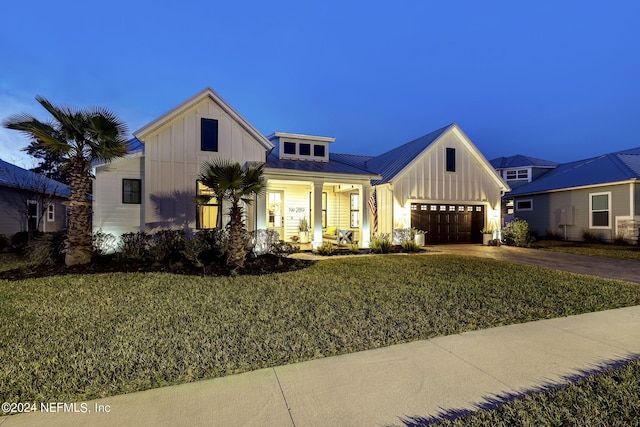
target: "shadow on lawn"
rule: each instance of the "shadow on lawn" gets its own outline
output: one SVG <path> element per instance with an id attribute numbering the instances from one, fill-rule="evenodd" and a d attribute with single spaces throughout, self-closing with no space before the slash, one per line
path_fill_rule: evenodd
<path id="1" fill-rule="evenodd" d="M 631 354 L 625 358 L 607 361 L 597 364 L 594 368 L 581 370 L 577 373 L 572 375 L 563 376 L 564 382 L 560 384 L 556 383 L 550 383 L 517 393 L 509 393 L 485 397 L 483 402 L 475 404 L 475 410 L 463 409 L 449 409 L 441 411 L 438 415 L 425 417 L 417 416 L 407 416 L 399 418 L 406 427 L 423 427 L 432 426 L 446 420 L 451 421 L 455 421 L 474 414 L 480 411 L 491 411 L 513 401 L 538 393 L 558 390 L 592 376 L 605 373 L 610 370 L 621 368 L 632 362 L 640 360 L 640 354 Z"/>

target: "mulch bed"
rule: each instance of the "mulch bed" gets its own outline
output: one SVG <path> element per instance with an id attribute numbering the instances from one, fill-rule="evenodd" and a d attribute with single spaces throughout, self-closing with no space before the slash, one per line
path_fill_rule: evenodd
<path id="1" fill-rule="evenodd" d="M 166 261 L 155 263 L 151 261 L 125 260 L 120 260 L 115 256 L 105 256 L 95 257 L 90 264 L 77 266 L 67 267 L 62 263 L 43 264 L 0 272 L 0 279 L 12 281 L 34 278 L 75 274 L 93 274 L 123 272 L 133 272 L 144 273 L 159 272 L 185 275 L 206 276 L 227 276 L 232 274 L 245 275 L 261 275 L 299 270 L 313 265 L 316 261 L 287 258 L 267 254 L 252 258 L 247 258 L 244 268 L 232 273 L 222 260 L 205 263 L 203 267 L 197 267 L 187 261 L 182 260 Z"/>

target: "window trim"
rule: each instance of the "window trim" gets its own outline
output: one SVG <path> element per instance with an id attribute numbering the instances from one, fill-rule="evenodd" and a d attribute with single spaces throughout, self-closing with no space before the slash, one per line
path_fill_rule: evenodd
<path id="1" fill-rule="evenodd" d="M 55 206 L 53 203 L 49 203 L 47 206 L 46 217 L 47 217 L 46 221 L 49 222 L 55 222 Z"/>
<path id="2" fill-rule="evenodd" d="M 206 152 L 219 152 L 219 121 L 216 119 L 204 117 L 200 117 L 200 150 Z M 215 122 L 216 126 L 215 144 L 215 148 L 205 148 L 205 137 L 204 126 L 205 122 Z"/>
<path id="3" fill-rule="evenodd" d="M 122 178 L 122 204 L 127 204 L 140 205 L 142 197 L 142 180 L 133 178 Z M 138 182 L 139 186 L 139 191 L 138 189 L 137 198 L 133 201 L 127 201 L 125 198 L 125 182 Z M 129 191 L 132 196 L 135 195 L 135 192 Z"/>
<path id="4" fill-rule="evenodd" d="M 283 144 L 283 154 L 288 155 L 296 155 L 297 151 L 297 144 L 294 142 L 288 141 L 284 141 Z M 287 150 L 288 148 L 293 148 L 293 149 L 292 153 Z"/>
<path id="5" fill-rule="evenodd" d="M 299 156 L 311 157 L 311 143 L 298 143 Z"/>
<path id="6" fill-rule="evenodd" d="M 359 228 L 360 224 L 360 197 L 359 193 L 350 193 L 350 228 Z M 354 226 L 354 213 L 356 213 L 356 220 Z M 356 198 L 355 208 L 354 206 L 354 195 Z"/>
<path id="7" fill-rule="evenodd" d="M 515 211 L 519 212 L 528 211 L 533 211 L 533 199 L 523 199 L 519 200 L 516 200 L 514 204 Z M 527 208 L 521 208 L 519 204 L 524 202 L 529 202 L 531 207 Z"/>
<path id="8" fill-rule="evenodd" d="M 589 229 L 612 229 L 612 194 L 611 190 L 606 192 L 601 192 L 589 193 Z M 593 210 L 593 196 L 601 196 L 606 194 L 608 203 L 608 208 L 605 210 Z M 603 226 L 593 225 L 593 212 L 607 212 L 607 224 L 609 225 Z"/>
<path id="9" fill-rule="evenodd" d="M 196 230 L 209 230 L 214 229 L 221 228 L 222 220 L 222 204 L 216 198 L 216 203 L 196 204 Z M 216 223 L 214 227 L 202 227 L 200 216 L 201 218 L 200 212 L 201 208 L 206 207 L 212 207 L 217 206 Z M 196 181 L 196 196 L 211 196 L 212 199 L 216 197 L 212 195 L 203 193 L 205 192 L 202 191 L 208 188 L 199 181 Z"/>
<path id="10" fill-rule="evenodd" d="M 530 170 L 525 168 L 525 169 L 520 168 L 522 169 L 513 169 L 505 170 L 504 177 L 507 180 L 511 181 L 522 180 L 522 181 L 527 180 L 528 182 L 530 175 Z M 508 175 L 512 174 L 513 176 L 511 177 Z M 524 176 L 520 175 L 524 174 Z"/>
<path id="11" fill-rule="evenodd" d="M 456 149 L 451 147 L 446 147 L 446 151 L 445 162 L 446 163 L 445 168 L 446 172 L 456 172 Z"/>

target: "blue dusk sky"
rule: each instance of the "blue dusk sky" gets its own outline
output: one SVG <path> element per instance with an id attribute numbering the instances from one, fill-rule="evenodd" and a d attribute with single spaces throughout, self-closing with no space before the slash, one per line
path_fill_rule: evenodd
<path id="1" fill-rule="evenodd" d="M 640 2 L 633 0 L 611 1 L 464 1 L 456 0 L 344 1 L 203 1 L 161 2 L 146 0 L 91 2 L 37 0 L 4 2 L 0 19 L 0 121 L 18 112 L 28 112 L 45 121 L 48 113 L 33 99 L 40 94 L 55 104 L 78 107 L 103 106 L 115 112 L 133 132 L 205 88 L 210 86 L 263 134 L 279 131 L 336 137 L 333 152 L 376 155 L 456 121 L 488 159 L 517 154 L 564 162 L 640 146 Z M 33 162 L 19 150 L 29 143 L 20 133 L 2 128 L 0 132 L 0 158 L 30 167 Z"/>

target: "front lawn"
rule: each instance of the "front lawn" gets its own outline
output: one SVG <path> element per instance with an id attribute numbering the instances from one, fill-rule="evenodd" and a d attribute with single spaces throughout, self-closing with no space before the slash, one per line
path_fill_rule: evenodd
<path id="1" fill-rule="evenodd" d="M 78 401 L 232 374 L 267 367 L 489 327 L 640 304 L 640 286 L 626 283 L 479 258 L 438 255 L 385 255 L 325 260 L 300 271 L 262 276 L 202 277 L 155 273 L 123 273 L 61 276 L 0 283 L 0 401 L 19 402 Z"/>
<path id="2" fill-rule="evenodd" d="M 636 426 L 640 424 L 640 360 L 634 360 L 617 367 L 611 367 L 596 375 L 591 375 L 576 382 L 547 391 L 536 393 L 510 401 L 492 410 L 481 410 L 453 420 L 411 418 L 404 421 L 407 426 L 479 426 L 597 426 Z"/>
<path id="3" fill-rule="evenodd" d="M 599 256 L 631 260 L 636 260 L 640 261 L 640 246 L 636 245 L 623 245 L 605 244 L 578 242 L 572 242 L 553 240 L 541 240 L 535 242 L 534 246 L 538 248 L 555 252 L 571 253 L 580 255 Z"/>

